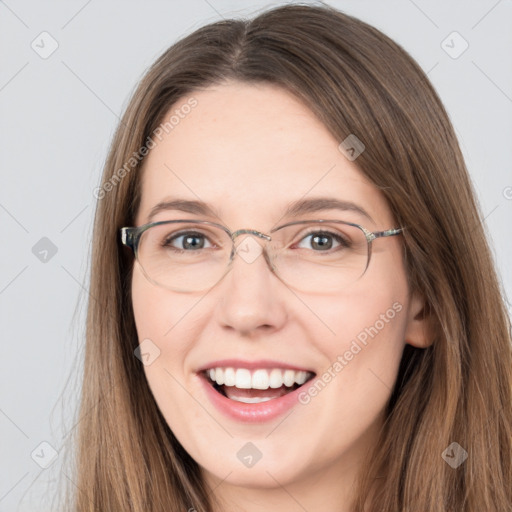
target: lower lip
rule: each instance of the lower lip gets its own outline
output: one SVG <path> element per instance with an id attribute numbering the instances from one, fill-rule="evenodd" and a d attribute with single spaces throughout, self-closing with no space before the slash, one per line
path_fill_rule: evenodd
<path id="1" fill-rule="evenodd" d="M 215 407 L 222 413 L 233 419 L 238 421 L 255 423 L 269 421 L 282 415 L 298 403 L 298 394 L 303 391 L 302 386 L 280 397 L 263 402 L 249 404 L 232 400 L 226 397 L 217 391 L 205 376 L 199 375 L 208 397 Z"/>

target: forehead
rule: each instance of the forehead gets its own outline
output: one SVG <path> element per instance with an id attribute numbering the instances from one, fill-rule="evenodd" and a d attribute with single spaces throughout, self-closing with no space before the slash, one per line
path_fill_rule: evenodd
<path id="1" fill-rule="evenodd" d="M 264 228 L 281 217 L 291 204 L 303 199 L 318 197 L 329 197 L 358 204 L 379 224 L 388 224 L 390 219 L 388 208 L 382 195 L 338 149 L 339 143 L 309 109 L 288 92 L 274 85 L 248 84 L 230 82 L 195 92 L 174 104 L 164 117 L 164 122 L 174 114 L 172 128 L 153 139 L 156 144 L 146 157 L 143 168 L 141 202 L 137 217 L 137 225 L 145 223 L 154 206 L 171 198 L 204 202 L 211 205 L 220 218 L 227 223 L 254 225 Z M 192 105 L 191 98 L 196 101 L 193 108 L 182 108 L 187 102 Z"/>

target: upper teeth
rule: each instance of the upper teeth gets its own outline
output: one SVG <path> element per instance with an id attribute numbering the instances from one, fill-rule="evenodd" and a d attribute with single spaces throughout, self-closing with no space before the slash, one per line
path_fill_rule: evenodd
<path id="1" fill-rule="evenodd" d="M 230 367 L 226 368 L 217 367 L 207 370 L 207 374 L 211 380 L 219 385 L 234 386 L 241 389 L 259 389 L 278 388 L 284 385 L 291 388 L 295 383 L 303 385 L 312 374 L 306 371 L 297 371 L 288 369 L 284 370 L 280 369 L 257 369 L 252 372 L 248 369 L 242 368 L 235 369 Z"/>

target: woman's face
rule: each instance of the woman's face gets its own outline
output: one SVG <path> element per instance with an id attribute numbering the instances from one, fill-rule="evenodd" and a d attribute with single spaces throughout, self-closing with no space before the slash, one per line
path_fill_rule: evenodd
<path id="1" fill-rule="evenodd" d="M 297 291 L 273 275 L 262 253 L 251 261 L 237 253 L 230 271 L 212 288 L 202 293 L 179 293 L 148 282 L 137 263 L 134 267 L 132 284 L 133 306 L 139 340 L 149 353 L 144 370 L 155 400 L 173 433 L 213 485 L 267 489 L 282 486 L 308 497 L 308 487 L 350 480 L 367 448 L 374 442 L 394 383 L 405 342 L 421 347 L 426 345 L 420 313 L 423 303 L 409 294 L 402 258 L 402 236 L 374 240 L 370 266 L 360 279 L 337 291 Z M 248 227 L 268 234 L 273 227 L 292 220 L 335 219 L 360 224 L 372 232 L 397 227 L 383 196 L 338 148 L 339 143 L 310 111 L 287 92 L 270 85 L 250 85 L 232 82 L 194 93 L 197 106 L 180 110 L 190 97 L 182 100 L 170 110 L 186 112 L 150 150 L 144 165 L 141 202 L 135 225 L 149 223 L 149 214 L 156 204 L 177 199 L 206 202 L 217 216 L 161 208 L 150 221 L 193 219 L 222 223 L 232 231 Z M 282 373 L 287 369 L 307 371 L 306 378 L 315 376 L 294 392 L 255 404 L 250 398 L 280 395 L 287 387 L 251 391 L 230 386 L 230 399 L 214 389 L 201 370 L 214 367 L 232 368 L 230 376 L 241 370 L 237 384 L 253 386 L 259 377 L 304 379 L 304 373 Z M 292 217 L 282 215 L 291 203 L 323 197 L 353 203 L 368 213 L 368 217 L 355 209 L 323 209 Z M 260 238 L 248 237 L 250 250 L 267 242 Z"/>

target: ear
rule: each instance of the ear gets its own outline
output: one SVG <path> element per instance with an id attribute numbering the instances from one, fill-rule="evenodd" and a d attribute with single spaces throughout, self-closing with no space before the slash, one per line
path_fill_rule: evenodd
<path id="1" fill-rule="evenodd" d="M 434 343 L 435 331 L 431 314 L 430 316 L 428 305 L 422 296 L 416 292 L 413 293 L 410 301 L 406 328 L 405 333 L 405 342 L 417 348 L 426 348 Z"/>

